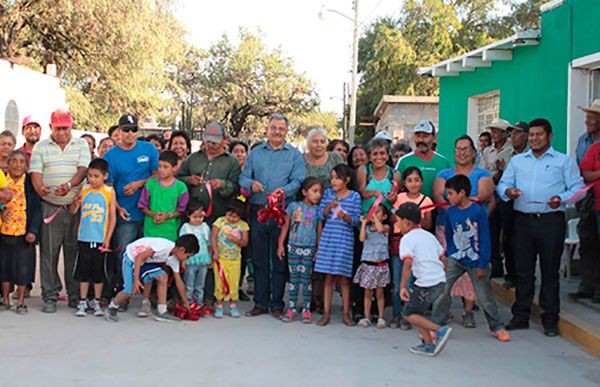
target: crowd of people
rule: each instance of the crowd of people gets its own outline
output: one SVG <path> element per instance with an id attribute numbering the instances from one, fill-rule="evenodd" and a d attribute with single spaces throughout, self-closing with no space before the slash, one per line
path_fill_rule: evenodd
<path id="1" fill-rule="evenodd" d="M 140 138 L 137 117 L 125 113 L 99 144 L 88 134 L 76 139 L 72 134 L 73 123 L 69 111 L 57 110 L 50 117 L 51 137 L 40 140 L 42 121 L 26 116 L 21 129 L 26 143 L 17 150 L 13 132 L 0 132 L 0 202 L 3 206 L 0 229 L 0 273 L 3 308 L 10 309 L 13 288 L 17 314 L 27 314 L 26 300 L 35 277 L 36 247 L 39 243 L 42 312 L 55 313 L 62 285 L 58 270 L 59 254 L 62 248 L 67 302 L 79 318 L 91 313 L 116 323 L 133 295 L 143 295 L 142 304 L 136 316 L 176 322 L 175 309 L 218 317 L 240 318 L 239 302 L 253 297 L 254 306 L 244 314 L 250 318 L 269 313 L 284 322 L 313 323 L 313 312 L 320 315 L 315 324 L 323 327 L 331 322 L 332 298 L 336 290 L 342 294 L 342 322 L 348 326 L 410 329 L 417 326 L 421 341 L 411 352 L 433 356 L 441 351 L 451 334 L 451 297 L 462 297 L 463 312 L 459 322 L 466 328 L 476 327 L 474 312 L 482 308 L 490 330 L 499 341 L 510 341 L 510 330 L 527 329 L 534 295 L 536 259 L 541 263 L 540 304 L 545 335 L 556 336 L 559 313 L 559 274 L 565 229 L 565 205 L 584 195 L 586 199 L 579 201 L 583 278 L 579 291 L 570 296 L 600 302 L 599 218 L 600 210 L 600 183 L 583 195 L 584 184 L 600 181 L 600 100 L 585 108 L 587 130 L 578 143 L 577 161 L 551 147 L 553 129 L 546 119 L 512 123 L 496 118 L 476 142 L 466 134 L 455 140 L 454 163 L 436 151 L 437 132 L 433 123 L 422 119 L 413 130 L 411 144 L 393 142 L 388 133 L 379 133 L 365 145 L 350 146 L 343 140 L 329 140 L 325 131 L 316 127 L 307 133 L 303 153 L 286 141 L 291 126 L 287 116 L 273 113 L 268 122 L 265 141 L 249 144 L 229 138 L 222 123 L 210 122 L 203 130 L 201 148 L 194 152 L 186 132 L 173 132 L 167 140 L 158 134 Z M 517 288 L 511 319 L 506 325 L 500 318 L 490 279 L 503 276 L 504 286 Z M 385 321 L 385 306 L 392 304 L 391 321 Z M 286 285 L 290 296 L 284 304 Z"/>

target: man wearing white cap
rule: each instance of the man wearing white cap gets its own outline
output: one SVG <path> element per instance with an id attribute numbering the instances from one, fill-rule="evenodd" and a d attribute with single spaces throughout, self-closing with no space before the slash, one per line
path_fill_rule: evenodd
<path id="1" fill-rule="evenodd" d="M 34 145 L 40 140 L 41 134 L 41 121 L 30 115 L 24 118 L 22 124 L 22 133 L 25 138 L 25 142 L 23 146 L 17 150 L 23 151 L 27 157 L 27 167 L 29 167 L 30 160 Z"/>
<path id="2" fill-rule="evenodd" d="M 407 154 L 401 158 L 396 166 L 396 170 L 402 175 L 408 167 L 414 166 L 420 169 L 422 173 L 424 182 L 421 191 L 425 196 L 432 197 L 432 191 L 433 183 L 438 173 L 442 170 L 450 167 L 450 162 L 443 156 L 433 150 L 433 145 L 436 139 L 435 125 L 430 121 L 423 119 L 418 122 L 413 131 L 413 139 L 415 146 L 415 150 Z"/>
<path id="3" fill-rule="evenodd" d="M 576 292 L 567 294 L 572 300 L 591 298 L 593 303 L 600 303 L 600 241 L 596 231 L 598 224 L 595 214 L 594 207 L 599 208 L 600 196 L 600 190 L 597 189 L 595 196 L 590 189 L 585 198 L 576 204 L 580 219 L 577 229 L 580 242 L 579 252 L 581 259 L 581 282 Z M 586 174 L 595 173 L 588 167 L 589 162 L 583 163 L 586 154 L 590 148 L 600 140 L 600 99 L 596 99 L 589 107 L 580 107 L 586 114 L 585 122 L 586 132 L 579 138 L 576 150 L 577 161 L 587 183 L 594 181 L 595 179 L 586 178 Z"/>

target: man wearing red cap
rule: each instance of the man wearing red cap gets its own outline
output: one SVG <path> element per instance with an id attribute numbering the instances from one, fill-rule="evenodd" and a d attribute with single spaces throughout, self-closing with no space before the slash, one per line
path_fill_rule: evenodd
<path id="1" fill-rule="evenodd" d="M 31 180 L 36 191 L 42 199 L 42 216 L 47 219 L 55 215 L 48 224 L 41 223 L 40 271 L 43 305 L 42 311 L 48 313 L 56 312 L 58 295 L 62 287 L 57 269 L 60 249 L 63 248 L 65 282 L 69 301 L 69 307 L 76 308 L 79 300 L 79 284 L 72 276 L 77 250 L 77 234 L 79 222 L 79 214 L 72 214 L 67 208 L 75 199 L 80 189 L 80 185 L 85 177 L 90 158 L 89 148 L 85 140 L 72 137 L 71 130 L 73 125 L 70 112 L 62 110 L 56 110 L 51 114 L 50 125 L 52 132 L 50 138 L 38 142 L 33 148 L 30 164 Z"/>
<path id="2" fill-rule="evenodd" d="M 32 115 L 24 117 L 22 125 L 22 133 L 25 138 L 25 142 L 23 146 L 17 150 L 23 151 L 27 157 L 27 167 L 29 167 L 31 156 L 32 151 L 35 144 L 40 140 L 41 134 L 41 121 L 36 119 Z"/>

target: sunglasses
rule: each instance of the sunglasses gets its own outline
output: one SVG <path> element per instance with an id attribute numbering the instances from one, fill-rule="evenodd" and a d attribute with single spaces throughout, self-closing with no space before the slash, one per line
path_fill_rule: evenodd
<path id="1" fill-rule="evenodd" d="M 131 132 L 135 133 L 138 132 L 138 128 L 136 127 L 124 127 L 126 128 L 121 128 L 121 131 L 126 132 Z"/>

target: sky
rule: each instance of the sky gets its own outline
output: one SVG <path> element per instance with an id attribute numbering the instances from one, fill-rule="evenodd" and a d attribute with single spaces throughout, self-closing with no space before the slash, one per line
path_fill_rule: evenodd
<path id="1" fill-rule="evenodd" d="M 221 38 L 224 33 L 233 39 L 237 36 L 239 27 L 245 27 L 253 31 L 260 29 L 269 48 L 281 48 L 284 54 L 292 58 L 296 71 L 305 73 L 314 84 L 321 102 L 321 110 L 341 114 L 343 110 L 343 83 L 351 81 L 351 65 L 353 22 L 334 13 L 325 11 L 323 20 L 318 17 L 321 9 L 333 9 L 353 18 L 353 0 L 308 0 L 300 1 L 278 0 L 220 0 L 215 1 L 189 0 L 178 0 L 177 4 L 176 15 L 188 32 L 187 40 L 197 47 L 206 48 Z M 359 0 L 359 17 L 363 30 L 371 21 L 384 16 L 398 16 L 403 0 Z"/>

